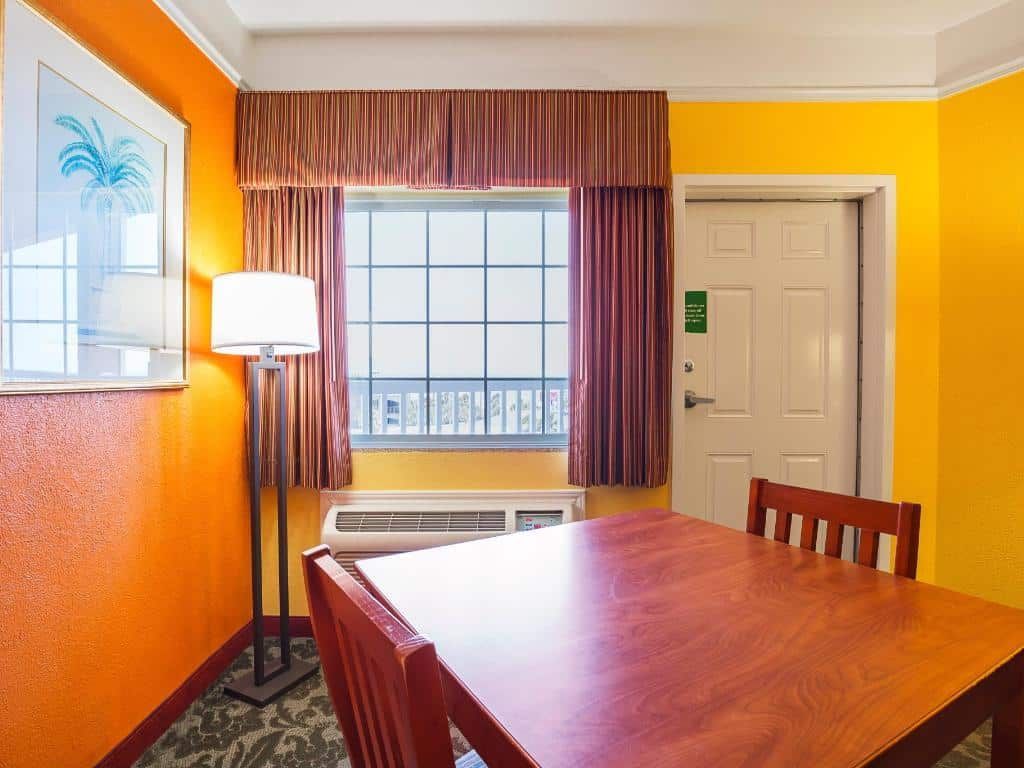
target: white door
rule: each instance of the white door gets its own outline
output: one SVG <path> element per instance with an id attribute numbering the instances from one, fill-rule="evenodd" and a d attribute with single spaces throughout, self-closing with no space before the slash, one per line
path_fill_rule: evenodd
<path id="1" fill-rule="evenodd" d="M 858 206 L 853 202 L 686 202 L 680 262 L 685 291 L 706 291 L 706 333 L 687 333 L 677 327 L 675 340 L 693 371 L 674 370 L 675 384 L 714 401 L 685 408 L 678 401 L 674 408 L 674 471 L 674 504 L 679 511 L 740 529 L 745 527 L 749 482 L 752 477 L 851 494 L 855 492 L 857 414 L 858 336 Z M 795 521 L 792 540 L 799 540 L 799 522 Z"/>

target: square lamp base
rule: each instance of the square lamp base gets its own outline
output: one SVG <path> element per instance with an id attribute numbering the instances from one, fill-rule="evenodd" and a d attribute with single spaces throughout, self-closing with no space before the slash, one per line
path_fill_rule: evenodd
<path id="1" fill-rule="evenodd" d="M 318 665 L 300 660 L 293 659 L 288 670 L 278 667 L 267 674 L 264 683 L 258 686 L 255 684 L 253 671 L 247 672 L 224 687 L 224 693 L 229 696 L 262 708 L 313 675 L 318 671 Z"/>

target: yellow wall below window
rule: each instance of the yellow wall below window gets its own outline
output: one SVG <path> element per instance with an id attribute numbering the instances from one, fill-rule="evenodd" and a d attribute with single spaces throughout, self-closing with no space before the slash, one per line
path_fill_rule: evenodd
<path id="1" fill-rule="evenodd" d="M 948 587 L 1024 608 L 1024 357 L 1021 352 L 1024 323 L 1021 295 L 1024 290 L 1024 72 L 944 100 L 939 105 L 942 263 L 938 492 L 942 511 L 937 541 L 938 581 Z"/>
<path id="2" fill-rule="evenodd" d="M 939 223 L 937 108 L 936 103 L 748 104 L 672 104 L 669 111 L 674 173 L 752 173 L 895 174 L 898 206 L 896 422 L 894 496 L 921 502 L 925 509 L 920 571 L 922 578 L 934 580 L 937 451 Z M 467 489 L 566 488 L 567 465 L 565 452 L 358 452 L 354 461 L 354 489 Z M 291 603 L 293 614 L 302 615 L 306 610 L 297 554 L 319 542 L 319 501 L 316 492 L 295 489 L 290 495 Z M 669 488 L 654 489 L 595 488 L 587 492 L 587 517 L 602 516 L 645 506 L 668 506 Z M 276 612 L 276 539 L 273 532 L 273 497 L 265 497 L 266 604 L 268 613 Z"/>
<path id="3" fill-rule="evenodd" d="M 547 489 L 567 488 L 567 453 L 563 451 L 393 452 L 355 452 L 352 490 Z M 299 556 L 302 551 L 320 543 L 320 504 L 318 492 L 306 489 L 292 489 L 289 494 L 289 588 L 291 613 L 305 616 L 307 610 Z M 667 486 L 652 489 L 612 487 L 591 489 L 586 495 L 587 517 L 600 517 L 631 509 L 669 506 Z M 264 588 L 265 610 L 270 615 L 278 613 L 276 543 L 276 501 L 273 489 L 266 489 L 263 494 Z"/>

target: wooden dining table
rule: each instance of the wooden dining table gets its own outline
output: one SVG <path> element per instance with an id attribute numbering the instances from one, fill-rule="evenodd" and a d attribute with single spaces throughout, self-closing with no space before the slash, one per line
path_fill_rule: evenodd
<path id="1" fill-rule="evenodd" d="M 435 641 L 450 716 L 490 768 L 630 768 L 844 768 L 858 766 L 929 767 L 993 714 L 992 767 L 1024 768 L 1024 612 L 664 510 L 652 509 L 491 539 L 363 561 L 356 566 L 375 595 L 415 631 Z"/>

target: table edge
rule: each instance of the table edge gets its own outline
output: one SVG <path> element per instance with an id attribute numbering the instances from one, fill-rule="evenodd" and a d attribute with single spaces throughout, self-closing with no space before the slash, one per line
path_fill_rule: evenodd
<path id="1" fill-rule="evenodd" d="M 982 672 L 977 673 L 972 680 L 871 753 L 849 764 L 847 768 L 906 768 L 910 765 L 929 767 L 942 758 L 978 726 L 994 714 L 999 705 L 1024 689 L 1024 644 L 1019 644 L 1004 657 Z M 490 734 L 484 734 L 483 739 L 490 740 L 496 736 L 521 759 L 496 754 L 487 764 L 492 768 L 541 768 L 536 760 L 446 663 L 438 653 L 443 682 L 450 681 L 463 701 L 449 703 L 449 714 L 455 704 L 469 704 L 472 710 L 479 714 Z M 382 593 L 362 566 L 362 560 L 353 564 L 363 579 L 369 592 L 412 632 L 420 633 Z M 916 586 L 935 590 L 1000 608 L 1014 609 L 996 602 L 914 579 L 904 579 Z M 628 514 L 661 518 L 673 515 L 707 524 L 711 521 L 675 512 L 665 507 L 651 507 L 633 510 Z M 935 756 L 928 762 L 918 762 L 921 754 Z M 970 727 L 960 732 L 956 724 L 970 722 Z M 851 561 L 839 560 L 843 564 L 865 567 Z M 904 580 L 894 574 L 882 571 L 889 577 Z M 948 738 L 935 738 L 946 732 L 952 735 Z M 808 553 L 825 558 L 820 552 Z M 455 723 L 469 737 L 460 723 Z"/>
<path id="2" fill-rule="evenodd" d="M 456 686 L 460 695 L 470 702 L 486 723 L 507 745 L 515 750 L 523 760 L 517 761 L 510 761 L 499 755 L 487 756 L 488 746 L 485 744 L 483 758 L 489 768 L 503 768 L 508 765 L 518 768 L 542 768 L 528 751 L 478 698 L 467 685 L 445 662 L 438 652 L 438 659 L 443 682 L 446 677 Z M 367 591 L 407 628 L 421 637 L 430 640 L 427 636 L 423 635 L 391 604 L 356 560 L 353 565 L 362 577 L 367 587 Z M 470 745 L 475 751 L 480 752 L 480 745 L 471 741 Z M 462 725 L 455 722 L 465 737 L 470 738 L 464 731 Z M 446 702 L 450 714 L 455 702 Z M 484 736 L 485 741 L 491 738 Z"/>
<path id="3" fill-rule="evenodd" d="M 932 766 L 946 755 L 984 721 L 995 714 L 1000 705 L 1024 689 L 1024 646 L 1021 646 L 948 699 L 934 708 L 894 738 L 851 768 L 899 768 L 908 764 L 904 750 L 914 750 L 913 760 L 924 759 L 920 766 Z M 950 734 L 948 738 L 937 741 L 932 733 L 924 733 L 930 726 Z M 970 723 L 965 729 L 945 728 L 946 720 Z M 931 745 L 938 745 L 926 750 Z"/>

